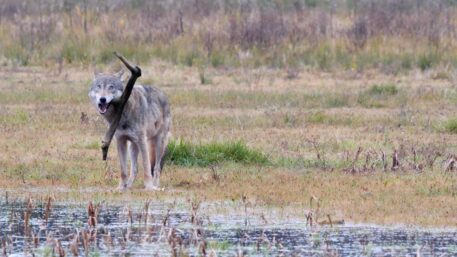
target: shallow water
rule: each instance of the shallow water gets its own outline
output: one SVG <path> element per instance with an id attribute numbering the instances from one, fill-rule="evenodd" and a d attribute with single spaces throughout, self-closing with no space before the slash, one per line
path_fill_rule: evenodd
<path id="1" fill-rule="evenodd" d="M 77 246 L 78 255 L 101 256 L 169 256 L 174 253 L 195 256 L 201 255 L 204 247 L 208 256 L 213 251 L 219 256 L 235 256 L 242 253 L 251 256 L 279 255 L 288 256 L 292 255 L 303 256 L 419 256 L 457 256 L 457 230 L 412 229 L 401 227 L 394 228 L 364 225 L 351 225 L 316 227 L 306 226 L 305 220 L 283 223 L 280 220 L 266 226 L 259 218 L 249 217 L 249 223 L 244 215 L 206 215 L 197 209 L 193 215 L 189 208 L 179 208 L 170 204 L 150 203 L 147 213 L 141 203 L 134 207 L 130 207 L 103 204 L 99 205 L 96 228 L 91 228 L 88 224 L 88 214 L 86 205 L 77 204 L 53 205 L 47 223 L 45 221 L 46 203 L 36 203 L 30 211 L 29 231 L 25 230 L 25 216 L 27 202 L 0 203 L 0 222 L 1 254 L 5 252 L 10 256 L 52 255 L 55 250 L 56 240 L 60 241 L 67 256 L 72 256 L 70 249 L 72 244 Z M 90 237 L 86 248 L 83 247 L 83 234 L 87 232 Z M 71 243 L 75 237 L 79 238 L 77 243 Z"/>

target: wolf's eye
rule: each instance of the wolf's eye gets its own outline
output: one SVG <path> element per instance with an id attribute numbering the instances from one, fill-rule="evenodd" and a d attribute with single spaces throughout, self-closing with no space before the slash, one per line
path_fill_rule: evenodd
<path id="1" fill-rule="evenodd" d="M 113 85 L 109 85 L 108 88 L 109 90 L 113 90 L 114 88 L 114 86 Z"/>
<path id="2" fill-rule="evenodd" d="M 101 84 L 97 84 L 96 87 L 97 89 L 101 89 Z"/>

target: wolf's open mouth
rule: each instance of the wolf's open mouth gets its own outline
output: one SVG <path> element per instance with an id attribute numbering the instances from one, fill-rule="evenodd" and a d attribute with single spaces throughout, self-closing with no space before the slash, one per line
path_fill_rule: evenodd
<path id="1" fill-rule="evenodd" d="M 104 114 L 107 110 L 110 104 L 108 103 L 100 103 L 98 104 L 99 110 L 99 112 L 102 114 Z"/>

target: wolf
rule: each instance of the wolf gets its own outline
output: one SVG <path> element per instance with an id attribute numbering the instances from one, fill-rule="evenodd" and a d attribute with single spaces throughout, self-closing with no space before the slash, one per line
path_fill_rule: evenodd
<path id="1" fill-rule="evenodd" d="M 128 101 L 125 106 L 117 129 L 114 135 L 116 140 L 121 171 L 121 177 L 118 189 L 122 191 L 130 188 L 133 184 L 138 172 L 138 155 L 140 154 L 143 162 L 144 174 L 144 185 L 147 190 L 157 190 L 160 186 L 160 174 L 162 170 L 166 148 L 170 134 L 171 120 L 171 115 L 169 101 L 166 95 L 158 88 L 150 86 L 135 85 Z M 118 103 L 122 94 L 124 89 L 122 77 L 124 71 L 122 70 L 114 74 L 103 74 L 98 72 L 94 72 L 94 79 L 89 91 L 89 97 L 98 111 L 104 118 L 109 125 L 119 111 Z M 130 175 L 128 176 L 127 164 L 128 154 L 130 155 Z"/>

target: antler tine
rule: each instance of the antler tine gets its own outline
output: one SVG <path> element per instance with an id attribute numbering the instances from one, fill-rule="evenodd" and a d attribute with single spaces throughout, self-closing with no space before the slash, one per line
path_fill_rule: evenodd
<path id="1" fill-rule="evenodd" d="M 121 61 L 131 72 L 131 76 L 128 81 L 125 89 L 121 97 L 119 102 L 116 104 L 119 109 L 113 121 L 109 126 L 108 130 L 105 135 L 102 141 L 102 146 L 103 160 L 106 160 L 110 143 L 119 124 L 125 105 L 128 100 L 130 96 L 137 78 L 141 76 L 141 69 L 137 66 L 133 66 L 121 55 L 114 51 L 114 55 L 118 57 Z"/>
<path id="2" fill-rule="evenodd" d="M 125 66 L 129 69 L 133 76 L 133 74 L 136 74 L 139 78 L 141 75 L 141 69 L 137 66 L 133 67 L 122 55 L 119 55 L 115 50 L 114 55 L 118 57 Z"/>

